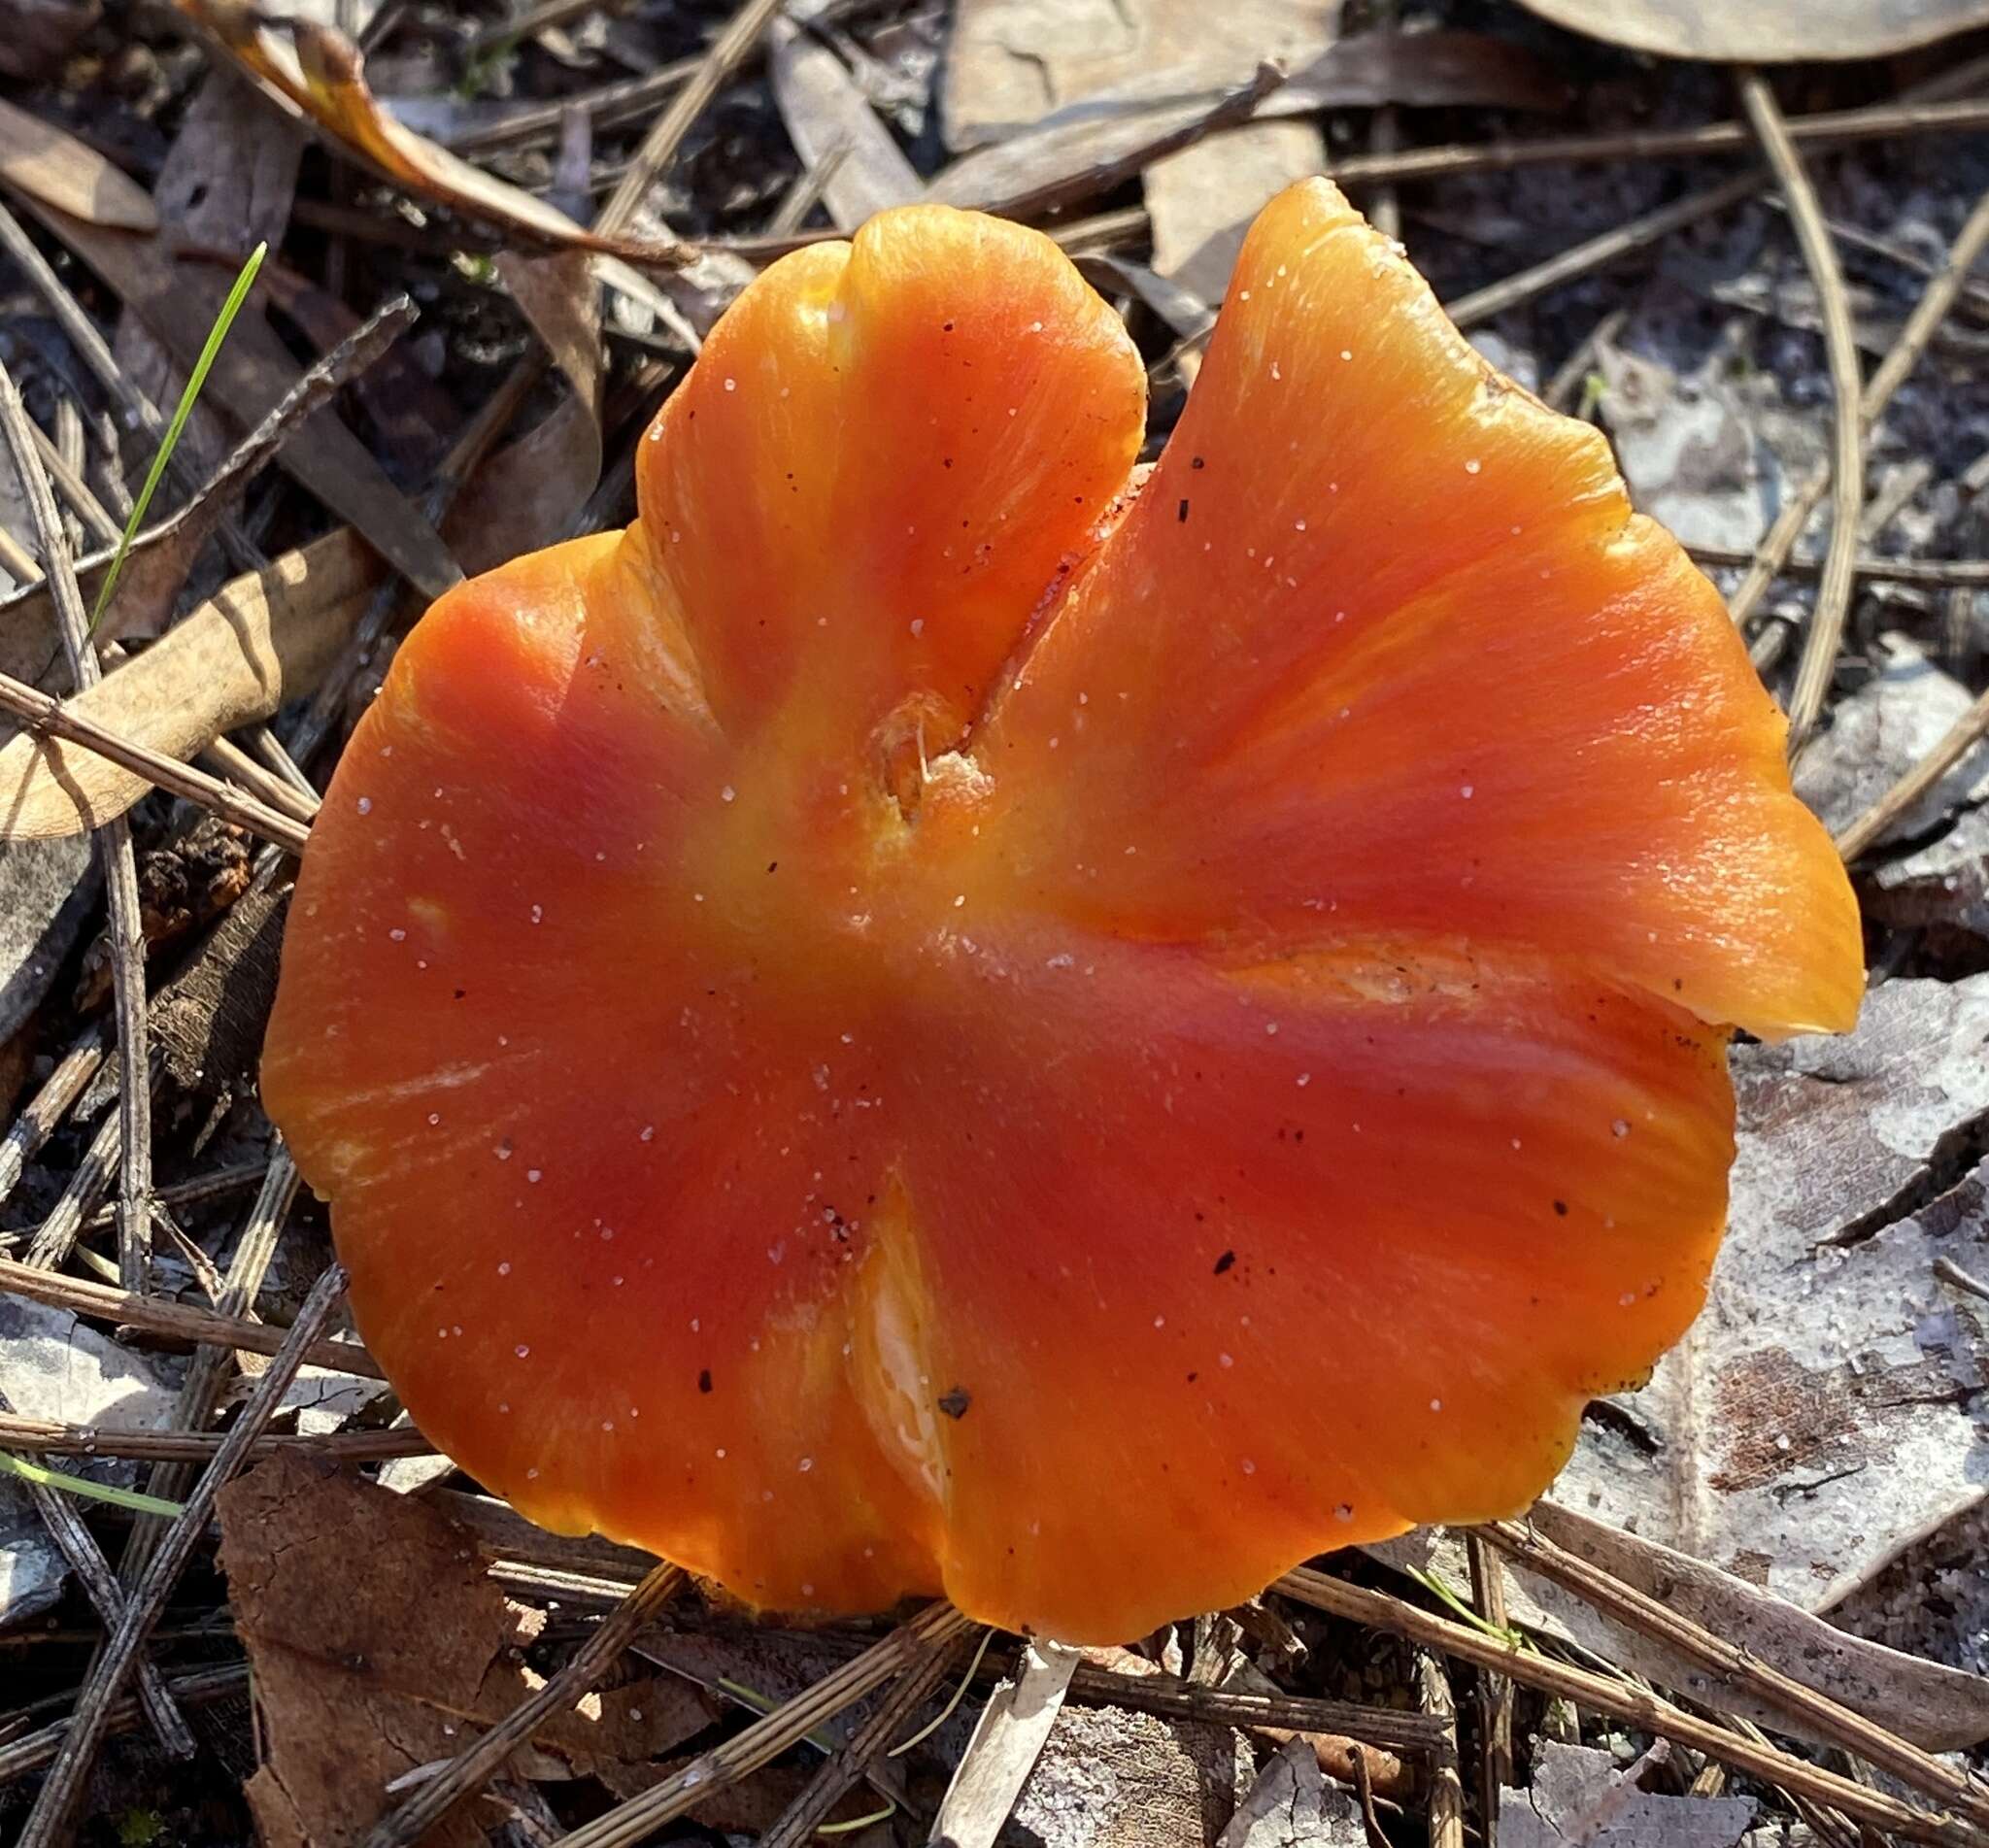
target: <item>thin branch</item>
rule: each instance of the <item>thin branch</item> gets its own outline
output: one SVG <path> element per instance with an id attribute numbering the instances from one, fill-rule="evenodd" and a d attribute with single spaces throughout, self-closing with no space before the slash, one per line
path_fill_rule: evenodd
<path id="1" fill-rule="evenodd" d="M 1989 561 L 1971 559 L 1905 559 L 1861 553 L 1853 562 L 1856 577 L 1886 583 L 1940 588 L 1989 588 Z M 1755 550 L 1697 543 L 1688 544 L 1685 549 L 1699 564 L 1727 568 L 1751 568 L 1765 561 L 1769 564 L 1768 583 L 1777 577 L 1819 578 L 1825 561 L 1805 553 L 1775 558 L 1770 550 L 1773 532 Z M 1820 490 L 1825 484 L 1822 475 L 1815 478 Z"/>
<path id="2" fill-rule="evenodd" d="M 1766 183 L 1764 174 L 1751 170 L 1714 186 L 1689 195 L 1616 227 L 1519 272 L 1445 304 L 1446 313 L 1459 327 L 1467 327 L 1609 265 L 1694 223 L 1755 196 Z"/>
<path id="3" fill-rule="evenodd" d="M 1456 1724 L 1456 1706 L 1449 1681 L 1439 1657 L 1427 1651 L 1417 1652 L 1416 1678 L 1422 1711 L 1443 1723 L 1443 1736 L 1432 1757 L 1428 1812 L 1428 1837 L 1431 1848 L 1465 1848 L 1464 1796 Z"/>
<path id="4" fill-rule="evenodd" d="M 174 1340 L 212 1343 L 254 1354 L 275 1355 L 285 1343 L 286 1330 L 279 1326 L 221 1315 L 212 1310 L 126 1292 L 116 1287 L 46 1272 L 7 1259 L 0 1259 L 0 1291 Z M 357 1341 L 326 1340 L 316 1343 L 305 1357 L 309 1363 L 383 1381 L 387 1377 L 379 1362 Z"/>
<path id="5" fill-rule="evenodd" d="M 1979 1823 L 1989 1827 L 1989 1794 L 1978 1790 L 1967 1775 L 1882 1727 L 1755 1658 L 1655 1598 L 1516 1522 L 1496 1522 L 1478 1529 L 1485 1539 L 1531 1569 L 1568 1588 L 1599 1611 L 1699 1661 L 1730 1684 L 1801 1722 L 1804 1731 L 1856 1753 L 1937 1801 L 1953 1804 Z"/>
<path id="6" fill-rule="evenodd" d="M 123 412 L 129 424 L 142 429 L 155 441 L 164 437 L 167 421 L 116 358 L 101 333 L 12 213 L 0 204 L 0 246 L 44 298 L 77 354 Z M 222 543 L 237 570 L 260 571 L 269 560 L 247 539 L 233 520 L 222 520 L 219 530 Z M 167 475 L 189 496 L 199 495 L 200 478 L 186 454 L 177 449 L 167 462 Z"/>
<path id="7" fill-rule="evenodd" d="M 76 744 L 107 758 L 156 787 L 171 791 L 295 854 L 302 854 L 310 828 L 293 817 L 275 810 L 244 790 L 113 731 L 59 698 L 0 673 L 0 709 L 17 718 L 30 732 Z M 107 830 L 123 824 L 123 816 L 103 824 Z"/>
<path id="8" fill-rule="evenodd" d="M 235 1247 L 226 1279 L 213 1300 L 216 1312 L 233 1318 L 249 1319 L 260 1294 L 301 1180 L 287 1149 L 279 1144 L 273 1153 Z M 234 1351 L 206 1344 L 196 1351 L 165 1422 L 169 1428 L 185 1432 L 204 1431 L 220 1405 L 237 1361 Z M 163 1527 L 156 1518 L 141 1517 L 135 1524 L 119 1564 L 120 1578 L 132 1583 L 163 1537 Z M 163 1462 L 153 1466 L 145 1485 L 147 1493 L 166 1500 L 178 1500 L 185 1495 L 191 1471 L 185 1462 Z"/>
<path id="9" fill-rule="evenodd" d="M 126 1601 L 124 1591 L 69 1495 L 29 1478 L 19 1484 L 107 1628 L 114 1628 L 122 1615 Z M 194 1757 L 197 1744 L 153 1662 L 142 1655 L 137 1665 L 137 1695 L 151 1729 L 168 1756 L 184 1761 Z M 5 1394 L 0 1392 L 0 1420 L 13 1415 Z"/>
<path id="10" fill-rule="evenodd" d="M 1746 150 L 1756 138 L 1747 122 L 1728 121 L 1688 128 L 1448 145 L 1353 156 L 1329 164 L 1329 176 L 1343 186 L 1381 181 L 1410 181 L 1544 165 L 1632 162 L 1733 153 Z M 1801 147 L 1828 146 L 1908 135 L 1977 131 L 1989 126 L 1989 100 L 1970 99 L 1948 103 L 1882 105 L 1798 117 L 1786 124 L 1791 139 Z"/>
<path id="11" fill-rule="evenodd" d="M 220 1491 L 247 1460 L 253 1443 L 281 1406 L 285 1394 L 341 1301 L 347 1281 L 345 1269 L 334 1261 L 312 1288 L 295 1323 L 150 1562 L 77 1697 L 75 1718 L 50 1769 L 19 1838 L 17 1848 L 55 1848 L 67 1838 L 95 1754 L 109 1729 L 112 1708 L 151 1630 L 155 1626 L 181 1574 L 204 1537 Z"/>
<path id="12" fill-rule="evenodd" d="M 1957 719 L 1934 749 L 1833 839 L 1846 864 L 1857 861 L 1904 815 L 1912 809 L 1989 730 L 1989 689 L 1984 689 Z"/>
<path id="13" fill-rule="evenodd" d="M 562 1848 L 634 1848 L 666 1823 L 684 1814 L 713 1791 L 725 1788 L 756 1771 L 806 1737 L 809 1732 L 922 1659 L 928 1648 L 965 1633 L 973 1623 L 949 1603 L 939 1601 L 808 1689 L 652 1788 L 568 1835 Z"/>
<path id="14" fill-rule="evenodd" d="M 0 1747 L 0 1785 L 41 1769 L 54 1759 L 75 1721 L 65 1717 L 34 1731 L 7 1739 Z M 204 1705 L 241 1695 L 249 1686 L 248 1664 L 237 1663 L 203 1669 L 168 1680 L 166 1690 L 183 1706 Z M 113 1703 L 106 1725 L 109 1731 L 128 1730 L 142 1718 L 137 1701 L 122 1697 Z"/>
<path id="15" fill-rule="evenodd" d="M 803 1791 L 761 1836 L 757 1848 L 806 1848 L 838 1801 L 868 1775 L 944 1681 L 959 1648 L 959 1638 L 947 1637 L 929 1642 L 925 1654 L 908 1667 L 835 1753 L 820 1765 Z"/>
<path id="16" fill-rule="evenodd" d="M 1497 1848 L 1500 1792 L 1513 1781 L 1513 1685 L 1506 1677 L 1482 1668 L 1477 1671 L 1475 1697 L 1479 1729 L 1481 1827 L 1484 1848 Z M 1508 1629 L 1503 1571 L 1500 1560 L 1480 1535 L 1472 1531 L 1466 1536 L 1474 1605 L 1487 1624 L 1500 1631 Z"/>
<path id="17" fill-rule="evenodd" d="M 685 134 L 743 59 L 754 50 L 784 0 L 747 0 L 714 41 L 691 78 L 647 133 L 612 195 L 595 218 L 594 230 L 601 236 L 618 237 L 628 230 L 649 191 L 675 153 Z"/>
<path id="18" fill-rule="evenodd" d="M 202 1462 L 213 1456 L 223 1440 L 223 1433 L 213 1431 L 169 1431 L 83 1425 L 0 1413 L 0 1448 L 27 1454 Z M 254 1454 L 263 1458 L 284 1449 L 301 1449 L 342 1461 L 371 1462 L 437 1454 L 433 1442 L 412 1428 L 377 1430 L 355 1430 L 314 1436 L 276 1434 L 258 1440 Z"/>
<path id="19" fill-rule="evenodd" d="M 101 1027 L 93 1023 L 81 1034 L 0 1141 L 0 1203 L 6 1200 L 19 1181 L 27 1163 L 52 1134 L 102 1064 L 105 1049 Z"/>
<path id="20" fill-rule="evenodd" d="M 1356 1587 L 1310 1568 L 1299 1568 L 1278 1580 L 1275 1589 L 1316 1608 L 1395 1634 L 1595 1710 L 1715 1757 L 1734 1767 L 1837 1809 L 1879 1830 L 1944 1848 L 1980 1848 L 1980 1835 L 1971 1825 L 1949 1814 L 1932 1814 L 1685 1711 L 1639 1688 L 1511 1645 L 1382 1594 Z"/>
<path id="21" fill-rule="evenodd" d="M 1863 389 L 1859 412 L 1862 428 L 1869 432 L 1883 415 L 1897 389 L 1914 368 L 1954 305 L 1973 266 L 1989 244 L 1989 192 L 1977 202 L 1950 249 L 1946 262 L 1928 284 L 1895 341 Z M 1745 623 L 1775 578 L 1785 570 L 1808 570 L 1807 562 L 1793 566 L 1789 561 L 1796 541 L 1822 498 L 1832 477 L 1827 467 L 1814 470 L 1790 496 L 1749 560 L 1747 576 L 1728 603 L 1735 622 Z M 1857 560 L 1853 568 L 1860 573 L 1904 582 L 1968 583 L 1967 565 L 1939 567 L 1880 560 Z M 1938 568 L 1949 573 L 1938 579 L 1923 575 Z M 1984 568 L 1983 582 L 1989 582 L 1989 568 Z"/>
<path id="22" fill-rule="evenodd" d="M 1077 1704 L 1115 1706 L 1173 1719 L 1197 1721 L 1243 1730 L 1269 1729 L 1344 1737 L 1392 1753 L 1428 1754 L 1436 1750 L 1446 1730 L 1443 1722 L 1422 1713 L 1306 1697 L 1191 1686 L 1170 1675 L 1129 1675 L 1082 1663 L 1074 1669 L 1067 1697 Z"/>
<path id="23" fill-rule="evenodd" d="M 588 1638 L 562 1667 L 502 1720 L 494 1724 L 406 1802 L 377 1825 L 367 1837 L 365 1848 L 413 1848 L 459 1802 L 482 1789 L 519 1747 L 531 1738 L 556 1713 L 571 1707 L 599 1681 L 634 1636 L 680 1589 L 688 1577 L 679 1566 L 659 1562 Z"/>
<path id="24" fill-rule="evenodd" d="M 148 1043 L 145 941 L 134 851 L 126 818 L 118 815 L 97 830 L 97 845 L 104 870 L 117 1024 L 124 1075 L 118 1104 L 120 1147 L 117 1227 L 120 1279 L 128 1290 L 143 1292 L 150 1282 L 152 1238 L 151 1091 L 144 1081 Z M 31 517 L 73 684 L 81 693 L 102 679 L 67 534 L 33 441 L 33 427 L 12 375 L 0 364 L 0 424 Z"/>
<path id="25" fill-rule="evenodd" d="M 1836 253 L 1818 200 L 1768 80 L 1751 68 L 1739 74 L 1741 102 L 1786 200 L 1798 241 L 1817 293 L 1834 399 L 1833 520 L 1823 571 L 1789 702 L 1788 749 L 1792 756 L 1801 749 L 1821 713 L 1834 674 L 1854 585 L 1853 569 L 1864 490 L 1861 366 L 1852 319 Z"/>

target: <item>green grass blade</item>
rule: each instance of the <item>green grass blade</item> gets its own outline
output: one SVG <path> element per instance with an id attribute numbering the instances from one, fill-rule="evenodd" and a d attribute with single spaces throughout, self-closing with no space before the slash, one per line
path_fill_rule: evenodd
<path id="1" fill-rule="evenodd" d="M 9 1473 L 40 1486 L 106 1502 L 139 1513 L 173 1518 L 183 1512 L 181 1503 L 53 1470 L 5 1452 L 0 1452 L 0 1473 Z"/>
<path id="2" fill-rule="evenodd" d="M 231 287 L 191 372 L 124 528 L 118 549 L 96 597 L 89 623 L 92 633 L 108 607 L 131 547 L 223 341 L 247 297 L 266 254 L 266 244 L 259 243 L 250 255 Z"/>

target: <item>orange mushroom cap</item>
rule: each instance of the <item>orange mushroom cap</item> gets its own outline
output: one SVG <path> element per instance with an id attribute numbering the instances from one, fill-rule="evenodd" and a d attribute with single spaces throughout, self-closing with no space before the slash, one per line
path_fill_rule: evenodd
<path id="1" fill-rule="evenodd" d="M 1789 792 L 1781 725 L 1712 589 L 1664 530 L 1633 514 L 1601 436 L 1543 408 L 1472 353 L 1408 263 L 1321 181 L 1275 199 L 1251 233 L 1194 396 L 1153 476 L 1133 494 L 1145 384 L 1120 321 L 1036 231 L 921 206 L 775 263 L 731 309 L 640 447 L 636 524 L 522 558 L 443 597 L 410 635 L 337 772 L 300 874 L 263 1076 L 268 1105 L 331 1211 L 360 1329 L 425 1432 L 537 1522 L 641 1543 L 761 1605 L 849 1612 L 942 1590 L 975 1618 L 1094 1643 L 1243 1597 L 1321 1548 L 1519 1509 L 1568 1457 L 1584 1400 L 1642 1376 L 1699 1309 L 1723 1221 L 1733 1140 L 1725 1036 L 1847 1027 L 1863 985 L 1855 902 L 1824 832 Z"/>

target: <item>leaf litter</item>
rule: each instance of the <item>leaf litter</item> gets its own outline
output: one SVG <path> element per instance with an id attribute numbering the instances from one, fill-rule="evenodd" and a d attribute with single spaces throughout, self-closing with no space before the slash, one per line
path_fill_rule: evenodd
<path id="1" fill-rule="evenodd" d="M 68 421 L 114 527 L 152 458 L 112 386 L 170 403 L 249 245 L 267 237 L 272 260 L 194 415 L 201 480 L 361 314 L 410 286 L 423 319 L 297 434 L 193 492 L 182 468 L 133 553 L 101 686 L 70 702 L 100 728 L 180 757 L 235 748 L 234 777 L 314 775 L 421 602 L 455 578 L 625 511 L 628 445 L 715 316 L 769 252 L 913 195 L 1013 200 L 1092 253 L 1153 364 L 1157 430 L 1172 416 L 1241 225 L 1287 174 L 1325 162 L 1361 175 L 1447 298 L 1510 284 L 1473 331 L 1490 357 L 1610 428 L 1637 497 L 1717 558 L 1749 550 L 1828 448 L 1832 413 L 1814 330 L 1826 301 L 1771 205 L 1741 201 L 1612 250 L 1605 237 L 1706 181 L 1691 132 L 1735 118 L 1718 71 L 1630 60 L 1498 4 L 1236 5 L 1215 22 L 1184 0 L 1061 8 L 1005 0 L 790 7 L 719 65 L 707 55 L 736 9 L 641 3 L 531 23 L 343 8 L 292 24 L 203 8 L 251 75 L 152 26 L 111 50 L 82 8 L 1 57 L 0 185 L 31 218 L 53 284 L 24 269 L 9 306 L 48 320 L 29 399 L 51 431 Z M 1980 1559 L 1989 1176 L 1989 893 L 1979 750 L 1859 849 L 1876 974 L 1864 1024 L 1848 1041 L 1736 1051 L 1741 1123 L 1732 1228 L 1706 1318 L 1645 1388 L 1599 1405 L 1534 1529 L 1720 1639 L 1935 1752 L 1976 1750 L 1989 1728 Z M 997 1684 L 1041 1676 L 997 1637 L 953 1718 L 900 1760 L 869 1759 L 826 1814 L 908 1845 L 976 1788 L 981 1836 L 1064 1843 L 1451 1841 L 1439 1768 L 1459 1762 L 1469 1828 L 1513 1838 L 1724 1848 L 1750 1829 L 1841 1831 L 1800 1764 L 1733 1794 L 1655 1710 L 1549 1705 L 1550 1664 L 1599 1661 L 1701 1703 L 1736 1763 L 1752 1738 L 1815 1739 L 1751 1672 L 1728 1673 L 1464 1535 L 1430 1533 L 1387 1551 L 1422 1578 L 1337 1557 L 1345 1583 L 1400 1587 L 1357 1622 L 1286 1592 L 1069 1668 L 1069 1698 L 1038 1703 L 1032 1750 L 970 1743 Z M 546 1536 L 457 1488 L 362 1365 L 305 1373 L 274 1412 L 289 1446 L 222 1492 L 220 1554 L 183 1582 L 144 1658 L 202 1739 L 191 1770 L 123 1731 L 98 1756 L 85 1828 L 137 1839 L 388 1843 L 393 1810 L 573 1654 L 643 1575 L 627 1550 Z M 246 1086 L 259 1025 L 254 955 L 280 917 L 278 862 L 157 936 L 158 1234 L 147 1297 L 108 1290 L 97 1215 L 117 1163 L 97 1049 L 81 828 L 128 814 L 150 847 L 184 837 L 190 808 L 89 749 L 18 733 L 0 750 L 1 889 L 10 890 L 0 1092 L 12 1099 L 0 1252 L 60 1225 L 72 1307 L 9 1291 L 0 1391 L 52 1467 L 136 1476 L 118 1447 L 220 1438 L 325 1257 L 318 1216 L 293 1212 L 248 1317 L 195 1319 L 256 1217 L 201 1178 L 282 1159 Z M 425 1840 L 624 1839 L 701 1824 L 785 1842 L 880 1703 L 963 1660 L 935 1619 L 796 1632 L 681 1594 Z M 1980 553 L 1989 421 L 1975 289 L 1962 289 L 1875 424 L 1851 622 L 1800 786 L 1836 829 L 1851 832 L 1972 714 L 1989 651 L 1968 566 Z M 1837 152 L 1795 114 L 1869 348 L 1892 345 L 1989 172 L 1964 117 L 1894 112 L 1888 138 Z M 0 1659 L 25 1669 L 0 1722 L 0 1830 L 28 1815 L 100 1630 L 45 1519 L 0 1484 Z M 1459 1718 L 1403 1713 L 1432 1683 L 1391 1628 L 1456 1608 L 1526 1634 L 1511 1751 L 1490 1728 L 1500 1675 L 1457 1667 Z M 1804 110 L 1969 95 L 1971 40 L 1929 58 L 1811 75 Z M 1781 692 L 1815 592 L 1799 559 L 1745 622 L 1757 659 Z M 195 1430 L 162 1434 L 192 1331 L 241 1343 Z M 36 683 L 57 655 L 46 592 L 28 589 L 0 622 L 0 669 Z M 585 231 L 585 193 L 652 175 L 635 207 Z M 114 374 L 63 349 L 84 321 L 115 333 Z M 1649 9 L 1536 8 L 1627 35 Z M 1243 110 L 1227 105 L 1270 52 L 1289 67 Z M 1869 56 L 1813 17 L 1799 50 Z M 1588 239 L 1597 252 L 1527 289 L 1529 271 Z M 121 1516 L 80 1505 L 115 1562 Z M 257 1688 L 253 1730 L 239 1700 L 245 1648 Z"/>

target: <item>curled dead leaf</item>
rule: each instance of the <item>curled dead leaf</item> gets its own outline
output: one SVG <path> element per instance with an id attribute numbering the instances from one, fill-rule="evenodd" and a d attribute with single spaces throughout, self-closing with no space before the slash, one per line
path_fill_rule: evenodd
<path id="1" fill-rule="evenodd" d="M 400 185 L 453 209 L 553 247 L 584 251 L 650 264 L 676 265 L 692 253 L 687 246 L 601 235 L 587 229 L 547 202 L 478 168 L 399 122 L 378 103 L 365 80 L 362 54 L 342 33 L 300 16 L 289 20 L 290 45 L 262 23 L 265 15 L 241 0 L 178 0 L 182 11 L 211 31 L 244 70 L 350 151 Z"/>

